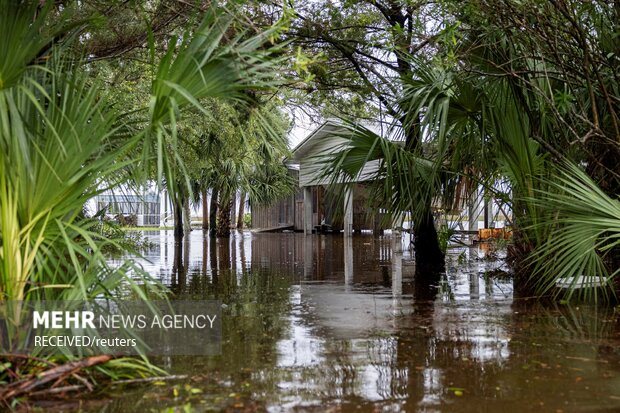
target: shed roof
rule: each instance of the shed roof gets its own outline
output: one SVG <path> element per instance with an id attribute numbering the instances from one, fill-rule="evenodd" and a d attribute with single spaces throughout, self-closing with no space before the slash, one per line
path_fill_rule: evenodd
<path id="1" fill-rule="evenodd" d="M 322 156 L 335 153 L 345 148 L 348 142 L 347 137 L 349 130 L 340 120 L 329 119 L 318 127 L 303 140 L 293 149 L 289 165 L 294 162 L 299 163 L 300 167 L 299 182 L 300 186 L 304 186 L 323 185 L 331 182 L 327 177 L 323 176 L 322 167 Z M 370 160 L 363 167 L 358 175 L 351 180 L 351 182 L 364 182 L 374 179 L 378 170 L 380 164 L 380 160 Z M 363 127 L 371 130 L 378 135 L 395 141 L 395 133 L 385 133 L 380 124 L 368 124 Z"/>
<path id="2" fill-rule="evenodd" d="M 345 133 L 347 129 L 339 119 L 328 119 L 314 130 L 293 149 L 289 161 L 299 162 L 312 153 L 316 146 L 322 142 L 331 135 L 335 137 L 339 134 Z M 362 124 L 366 128 L 371 130 L 380 136 L 397 143 L 402 143 L 402 138 L 397 136 L 399 134 L 393 129 L 384 130 L 381 124 L 373 123 Z"/>
<path id="3" fill-rule="evenodd" d="M 292 150 L 291 160 L 299 162 L 309 154 L 318 142 L 342 128 L 342 125 L 340 121 L 333 119 L 328 119 L 305 138 Z"/>

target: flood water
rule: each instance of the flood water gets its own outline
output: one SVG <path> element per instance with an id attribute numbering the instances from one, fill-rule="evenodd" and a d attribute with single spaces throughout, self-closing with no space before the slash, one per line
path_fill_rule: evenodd
<path id="1" fill-rule="evenodd" d="M 109 388 L 84 405 L 88 411 L 182 411 L 443 412 L 620 412 L 620 321 L 613 308 L 578 305 L 555 305 L 513 299 L 511 280 L 488 276 L 501 263 L 492 259 L 494 253 L 477 247 L 450 248 L 446 272 L 434 286 L 424 281 L 424 274 L 416 275 L 406 239 L 360 235 L 347 240 L 338 235 L 268 234 L 237 233 L 229 240 L 211 240 L 195 229 L 182 246 L 183 257 L 176 256 L 172 231 L 145 232 L 145 236 L 154 244 L 141 262 L 150 273 L 171 288 L 177 298 L 218 299 L 224 303 L 222 356 L 207 357 L 173 357 L 153 359 L 173 374 L 188 374 L 185 380 Z"/>

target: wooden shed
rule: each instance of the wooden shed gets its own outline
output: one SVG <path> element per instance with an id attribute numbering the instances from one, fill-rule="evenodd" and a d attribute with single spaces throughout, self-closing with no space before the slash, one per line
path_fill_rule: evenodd
<path id="1" fill-rule="evenodd" d="M 310 233 L 322 230 L 336 232 L 344 231 L 349 236 L 353 231 L 370 230 L 377 232 L 385 229 L 382 214 L 368 209 L 368 195 L 364 185 L 365 177 L 369 175 L 376 166 L 370 163 L 364 169 L 355 183 L 341 186 L 345 196 L 336 196 L 328 191 L 329 179 L 322 177 L 321 170 L 320 156 L 337 151 L 346 141 L 339 133 L 345 129 L 336 121 L 327 121 L 315 130 L 294 149 L 291 157 L 288 161 L 290 173 L 295 177 L 297 184 L 296 193 L 267 208 L 253 208 L 252 213 L 252 227 L 257 230 L 293 229 Z"/>

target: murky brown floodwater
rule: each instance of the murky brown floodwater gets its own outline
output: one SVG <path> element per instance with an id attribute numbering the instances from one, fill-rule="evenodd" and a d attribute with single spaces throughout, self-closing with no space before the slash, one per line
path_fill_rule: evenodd
<path id="1" fill-rule="evenodd" d="M 306 236 L 299 234 L 238 234 L 229 241 L 212 242 L 195 229 L 184 246 L 185 257 L 175 263 L 187 271 L 174 272 L 174 240 L 170 231 L 145 233 L 155 245 L 146 256 L 153 262 L 144 264 L 149 271 L 171 287 L 178 297 L 224 301 L 223 354 L 217 357 L 174 357 L 155 360 L 174 374 L 190 374 L 189 380 L 106 390 L 97 401 L 86 404 L 87 410 L 111 412 L 128 411 L 207 411 L 480 412 L 620 412 L 620 321 L 612 308 L 571 305 L 554 306 L 512 299 L 512 281 L 489 278 L 484 273 L 499 266 L 496 261 L 485 259 L 486 253 L 476 248 L 452 248 L 446 272 L 435 289 L 413 276 L 414 267 L 408 252 L 399 252 L 390 237 L 357 236 L 346 242 L 340 235 Z"/>

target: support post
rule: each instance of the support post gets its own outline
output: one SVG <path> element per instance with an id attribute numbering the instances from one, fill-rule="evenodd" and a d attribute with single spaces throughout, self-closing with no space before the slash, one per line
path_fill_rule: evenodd
<path id="1" fill-rule="evenodd" d="M 471 273 L 473 274 L 469 274 L 469 278 L 470 300 L 478 300 L 480 297 L 480 287 L 479 283 L 480 283 L 479 275 L 476 273 Z"/>
<path id="2" fill-rule="evenodd" d="M 314 261 L 313 244 L 315 237 L 303 237 L 304 267 L 303 265 L 304 279 L 306 280 L 310 280 L 314 278 Z"/>
<path id="3" fill-rule="evenodd" d="M 312 214 L 313 216 L 312 209 L 313 204 L 312 193 L 312 188 L 308 186 L 304 187 L 303 186 L 304 205 L 303 203 L 304 219 L 304 234 L 308 235 L 312 234 L 313 225 L 312 220 Z"/>
<path id="4" fill-rule="evenodd" d="M 485 228 L 495 228 L 494 216 L 494 201 L 492 197 L 490 198 L 485 198 L 485 204 L 484 208 L 485 218 Z"/>
<path id="5" fill-rule="evenodd" d="M 477 187 L 471 195 L 468 204 L 468 215 L 469 231 L 478 231 L 478 217 L 480 214 L 480 209 L 482 202 L 481 191 Z"/>
<path id="6" fill-rule="evenodd" d="M 392 315 L 398 315 L 402 309 L 402 305 L 401 301 L 402 295 L 402 287 L 403 265 L 403 257 L 402 253 L 394 252 L 392 255 L 392 301 Z M 393 319 L 396 321 L 397 318 Z"/>
<path id="7" fill-rule="evenodd" d="M 344 273 L 345 291 L 349 291 L 353 283 L 353 252 L 352 237 L 348 236 L 344 238 L 343 246 L 344 248 Z"/>
<path id="8" fill-rule="evenodd" d="M 396 225 L 393 225 L 392 232 L 392 252 L 395 254 L 402 254 L 403 250 L 402 245 L 402 235 L 401 228 Z"/>
<path id="9" fill-rule="evenodd" d="M 167 226 L 168 208 L 168 193 L 166 189 L 165 188 L 162 192 L 160 204 L 160 211 L 161 213 L 161 201 L 163 201 L 163 219 L 161 219 L 162 215 L 160 214 L 160 227 L 164 227 Z"/>
<path id="10" fill-rule="evenodd" d="M 485 196 L 484 201 L 483 211 L 484 219 L 484 228 L 490 228 L 489 223 L 489 201 Z"/>
<path id="11" fill-rule="evenodd" d="M 348 237 L 352 235 L 353 227 L 353 190 L 350 186 L 345 188 L 344 203 L 344 236 Z"/>

